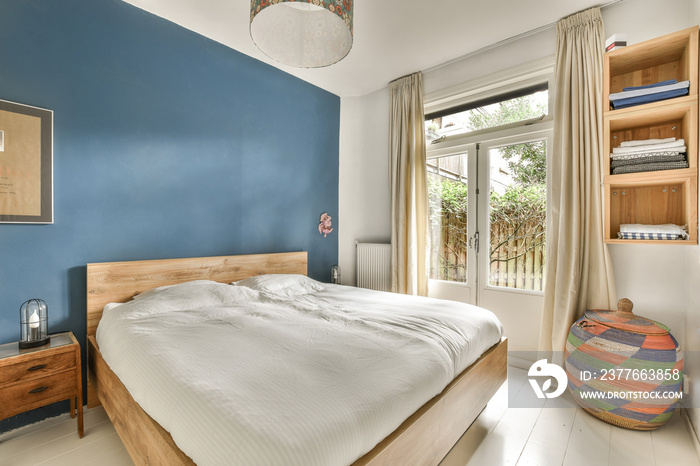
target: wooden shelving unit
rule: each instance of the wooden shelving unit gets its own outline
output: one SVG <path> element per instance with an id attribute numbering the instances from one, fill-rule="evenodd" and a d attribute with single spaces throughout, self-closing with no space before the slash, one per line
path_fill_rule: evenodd
<path id="1" fill-rule="evenodd" d="M 605 198 L 604 239 L 606 243 L 698 244 L 698 213 L 698 26 L 688 29 L 606 53 L 604 59 L 604 101 L 606 108 L 603 119 L 604 126 L 603 159 Z M 609 154 L 624 141 L 669 137 L 683 138 L 686 143 L 689 168 L 618 175 L 611 175 Z M 614 110 L 609 107 L 609 94 L 623 91 L 624 87 L 647 85 L 670 79 L 690 82 L 689 95 L 667 100 Z M 686 225 L 690 236 L 689 240 L 617 240 L 620 225 L 628 223 Z"/>

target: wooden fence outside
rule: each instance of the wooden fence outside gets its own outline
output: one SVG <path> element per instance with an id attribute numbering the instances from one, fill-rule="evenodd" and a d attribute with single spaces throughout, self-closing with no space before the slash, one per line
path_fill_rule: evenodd
<path id="1" fill-rule="evenodd" d="M 505 221 L 496 222 L 491 224 L 490 260 L 489 285 L 529 290 L 540 291 L 544 290 L 545 238 L 544 225 L 538 220 L 526 220 L 520 225 Z"/>
<path id="2" fill-rule="evenodd" d="M 438 251 L 438 254 L 431 254 L 430 278 L 435 279 L 459 282 L 466 282 L 467 274 L 467 253 L 468 249 L 466 213 L 443 213 L 439 219 L 439 224 L 433 223 L 431 233 L 431 245 L 432 251 Z"/>
<path id="3" fill-rule="evenodd" d="M 490 257 L 489 285 L 537 291 L 542 291 L 544 286 L 545 241 L 544 218 L 521 219 L 511 217 L 504 220 L 498 220 L 491 223 L 489 251 Z M 468 250 L 466 213 L 442 215 L 438 224 L 433 223 L 431 234 L 431 247 L 439 254 L 431 254 L 430 277 L 434 279 L 465 282 L 467 271 L 467 254 Z"/>

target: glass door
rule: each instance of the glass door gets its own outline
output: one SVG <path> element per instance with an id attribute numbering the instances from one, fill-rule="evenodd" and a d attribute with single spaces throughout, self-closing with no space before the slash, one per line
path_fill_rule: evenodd
<path id="1" fill-rule="evenodd" d="M 477 262 L 476 257 L 477 195 L 477 179 L 476 175 L 477 163 L 476 144 L 467 144 L 453 155 L 432 157 L 427 160 L 429 200 L 429 236 L 430 254 L 429 271 L 431 296 L 471 303 L 476 303 Z"/>
<path id="2" fill-rule="evenodd" d="M 543 299 L 546 227 L 547 173 L 547 152 L 550 148 L 553 123 L 549 110 L 551 97 L 547 80 L 540 76 L 530 81 L 505 86 L 497 91 L 489 88 L 473 94 L 470 101 L 455 100 L 454 105 L 442 109 L 444 96 L 438 97 L 425 119 L 428 166 L 430 174 L 430 219 L 431 263 L 429 296 L 472 303 L 492 310 L 504 324 L 506 335 L 510 336 L 509 349 L 517 351 L 537 349 Z"/>
<path id="3" fill-rule="evenodd" d="M 532 347 L 537 347 L 536 337 L 539 333 L 545 274 L 547 179 L 547 154 L 551 144 L 551 131 L 520 135 L 495 141 L 487 141 L 479 145 L 479 209 L 478 227 L 482 245 L 479 252 L 477 301 L 478 305 L 494 311 L 506 328 L 517 328 L 520 334 L 533 336 Z"/>

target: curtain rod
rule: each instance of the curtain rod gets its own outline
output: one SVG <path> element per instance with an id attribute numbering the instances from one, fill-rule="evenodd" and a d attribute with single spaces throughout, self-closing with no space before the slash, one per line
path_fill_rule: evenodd
<path id="1" fill-rule="evenodd" d="M 461 60 L 501 46 L 509 43 L 538 33 L 551 28 L 555 27 L 558 21 L 556 21 L 525 32 L 502 40 L 493 44 L 486 46 L 445 62 L 423 70 L 422 73 L 428 73 Z M 623 2 L 625 0 L 612 0 L 597 7 L 602 9 L 615 4 Z"/>

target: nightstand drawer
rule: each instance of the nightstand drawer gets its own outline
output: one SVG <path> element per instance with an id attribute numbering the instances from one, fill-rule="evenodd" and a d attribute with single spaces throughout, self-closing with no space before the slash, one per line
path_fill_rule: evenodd
<path id="1" fill-rule="evenodd" d="M 75 370 L 69 370 L 40 378 L 21 382 L 5 386 L 0 389 L 0 418 L 8 417 L 40 406 L 70 398 L 75 396 L 77 391 L 77 382 Z"/>
<path id="2" fill-rule="evenodd" d="M 6 366 L 0 373 L 0 387 L 17 382 L 43 377 L 50 374 L 63 371 L 70 368 L 74 368 L 76 364 L 76 356 L 74 351 L 65 351 L 61 353 L 33 359 L 19 363 Z"/>
<path id="3" fill-rule="evenodd" d="M 80 346 L 71 331 L 50 335 L 50 342 L 44 346 L 32 348 L 19 348 L 18 341 L 0 345 L 0 420 L 17 414 L 64 400 L 69 400 L 71 417 L 77 417 L 78 435 L 83 438 L 83 409 Z"/>

